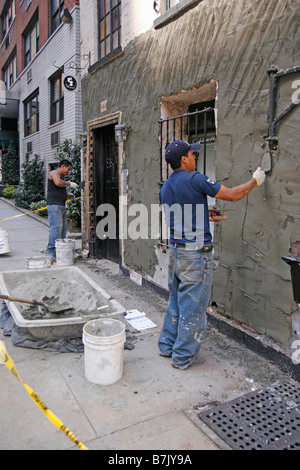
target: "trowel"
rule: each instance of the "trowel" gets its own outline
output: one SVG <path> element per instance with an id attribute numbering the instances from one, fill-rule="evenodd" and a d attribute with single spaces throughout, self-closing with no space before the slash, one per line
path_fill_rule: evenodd
<path id="1" fill-rule="evenodd" d="M 16 302 L 27 303 L 33 305 L 41 306 L 48 310 L 51 313 L 60 313 L 64 311 L 73 309 L 74 307 L 70 305 L 64 304 L 62 304 L 58 306 L 51 306 L 43 302 L 35 300 L 31 300 L 4 295 L 0 295 L 0 299 L 2 299 Z"/>
<path id="2" fill-rule="evenodd" d="M 270 172 L 272 169 L 272 156 L 270 152 L 271 151 L 267 151 L 263 156 L 261 164 L 261 169 L 266 173 Z"/>

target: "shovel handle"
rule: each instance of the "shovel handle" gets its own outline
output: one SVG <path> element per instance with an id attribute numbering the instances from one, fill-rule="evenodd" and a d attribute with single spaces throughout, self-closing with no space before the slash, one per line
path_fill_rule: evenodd
<path id="1" fill-rule="evenodd" d="M 0 298 L 6 300 L 14 301 L 18 302 L 31 304 L 34 305 L 43 305 L 43 303 L 36 300 L 31 300 L 20 298 L 10 296 L 6 295 L 0 295 Z"/>

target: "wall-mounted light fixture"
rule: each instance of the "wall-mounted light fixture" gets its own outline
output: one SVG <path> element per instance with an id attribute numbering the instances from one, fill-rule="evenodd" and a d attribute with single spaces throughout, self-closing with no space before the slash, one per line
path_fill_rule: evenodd
<path id="1" fill-rule="evenodd" d="M 64 23 L 68 23 L 68 24 L 72 23 L 73 20 L 69 10 L 66 8 L 65 8 L 62 13 L 61 16 L 61 21 Z"/>
<path id="2" fill-rule="evenodd" d="M 115 125 L 115 139 L 116 143 L 121 143 L 125 141 L 126 141 L 127 136 L 131 127 L 129 125 L 125 124 L 121 124 L 119 125 Z"/>

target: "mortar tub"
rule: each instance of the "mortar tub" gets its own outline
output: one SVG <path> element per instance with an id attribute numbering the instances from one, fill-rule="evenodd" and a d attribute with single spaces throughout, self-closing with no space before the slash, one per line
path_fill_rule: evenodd
<path id="1" fill-rule="evenodd" d="M 67 303 L 73 305 L 75 309 L 58 314 L 52 314 L 48 312 L 43 312 L 43 317 L 39 311 L 26 304 L 5 300 L 7 307 L 17 326 L 25 328 L 37 339 L 60 339 L 81 338 L 84 324 L 91 320 L 105 318 L 123 317 L 126 313 L 125 308 L 87 275 L 76 266 L 56 268 L 49 269 L 27 270 L 0 273 L 0 290 L 2 294 L 11 296 L 46 301 L 54 297 L 57 303 Z"/>

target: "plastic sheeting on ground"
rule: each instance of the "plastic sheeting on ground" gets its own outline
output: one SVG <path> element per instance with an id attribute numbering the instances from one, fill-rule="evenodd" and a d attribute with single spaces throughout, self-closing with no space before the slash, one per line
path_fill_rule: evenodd
<path id="1" fill-rule="evenodd" d="M 84 346 L 81 338 L 67 339 L 38 339 L 33 336 L 28 329 L 19 327 L 15 324 L 14 320 L 5 304 L 2 305 L 0 316 L 0 327 L 3 331 L 3 335 L 11 337 L 12 344 L 18 347 L 21 347 L 35 349 L 43 349 L 52 350 L 64 353 L 84 352 Z"/>

